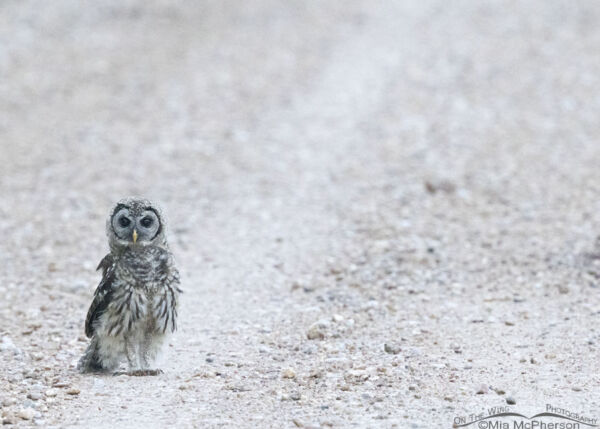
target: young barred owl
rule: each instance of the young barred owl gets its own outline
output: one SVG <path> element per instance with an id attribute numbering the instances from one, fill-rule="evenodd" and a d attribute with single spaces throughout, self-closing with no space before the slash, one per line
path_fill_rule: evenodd
<path id="1" fill-rule="evenodd" d="M 166 336 L 176 330 L 177 308 L 179 290 L 179 276 L 165 238 L 165 225 L 159 209 L 147 200 L 136 198 L 128 198 L 119 202 L 111 212 L 106 227 L 111 252 L 103 258 L 98 267 L 102 272 L 102 279 L 95 292 L 85 323 L 85 334 L 92 340 L 78 364 L 80 372 L 114 372 L 122 361 L 127 360 L 130 375 L 155 375 L 162 372 L 151 366 Z"/>

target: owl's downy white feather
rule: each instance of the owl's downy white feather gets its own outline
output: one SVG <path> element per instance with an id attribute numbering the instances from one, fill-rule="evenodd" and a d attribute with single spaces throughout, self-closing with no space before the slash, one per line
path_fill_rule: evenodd
<path id="1" fill-rule="evenodd" d="M 103 372 L 116 370 L 122 361 L 127 360 L 130 374 L 137 375 L 157 374 L 159 370 L 150 368 L 166 336 L 177 329 L 177 307 L 179 290 L 179 276 L 166 242 L 164 221 L 158 208 L 145 199 L 128 198 L 119 202 L 112 211 L 107 222 L 107 234 L 109 239 L 110 253 L 103 258 L 98 267 L 103 273 L 102 279 L 96 290 L 86 318 L 85 333 L 92 340 L 77 367 L 82 372 Z"/>

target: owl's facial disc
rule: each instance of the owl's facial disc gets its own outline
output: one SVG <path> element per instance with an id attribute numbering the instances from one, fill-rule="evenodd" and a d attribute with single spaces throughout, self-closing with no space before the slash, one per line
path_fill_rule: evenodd
<path id="1" fill-rule="evenodd" d="M 152 242 L 159 234 L 162 226 L 160 218 L 156 210 L 150 207 L 144 207 L 136 206 L 132 207 L 126 206 L 119 206 L 115 211 L 112 217 L 111 224 L 114 233 L 119 240 L 133 244 L 147 244 Z"/>

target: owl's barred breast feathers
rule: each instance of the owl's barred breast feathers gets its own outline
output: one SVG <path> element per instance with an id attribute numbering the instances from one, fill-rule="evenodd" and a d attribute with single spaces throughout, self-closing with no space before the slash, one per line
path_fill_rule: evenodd
<path id="1" fill-rule="evenodd" d="M 154 320 L 155 329 L 164 333 L 168 330 L 172 332 L 176 331 L 177 308 L 177 295 L 182 292 L 179 287 L 179 274 L 173 263 L 171 255 L 164 249 L 156 246 L 147 246 L 143 247 L 127 249 L 123 254 L 116 258 L 112 257 L 110 267 L 100 265 L 104 273 L 103 278 L 97 289 L 86 320 L 86 334 L 90 338 L 96 331 L 102 321 L 109 335 L 118 335 L 133 329 L 134 324 L 146 316 Z M 147 307 L 148 302 L 152 303 L 151 312 Z M 109 260 L 106 256 L 103 261 Z"/>

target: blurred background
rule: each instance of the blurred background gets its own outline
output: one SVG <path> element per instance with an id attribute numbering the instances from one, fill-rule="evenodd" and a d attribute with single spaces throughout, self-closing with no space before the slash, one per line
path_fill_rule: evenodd
<path id="1" fill-rule="evenodd" d="M 591 414 L 600 412 L 597 380 L 600 303 L 596 240 L 600 227 L 600 121 L 600 6 L 595 1 L 422 1 L 100 1 L 86 5 L 76 1 L 39 2 L 4 0 L 0 6 L 0 352 L 2 418 L 8 423 L 101 427 L 114 418 L 133 427 L 177 423 L 179 427 L 257 426 L 414 427 L 450 426 L 454 416 L 506 404 L 508 395 L 526 415 L 539 413 L 548 401 Z M 164 206 L 169 220 L 169 238 L 182 273 L 184 293 L 181 328 L 166 357 L 164 378 L 137 380 L 79 378 L 72 365 L 85 345 L 83 318 L 99 277 L 93 270 L 107 250 L 103 224 L 114 201 L 131 194 L 152 197 Z"/>

